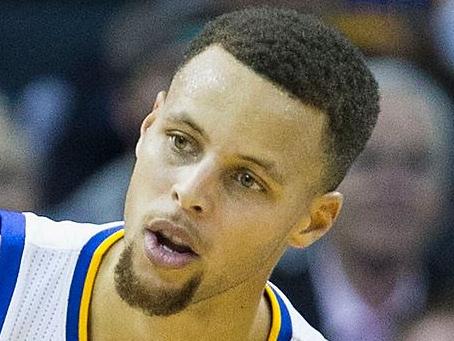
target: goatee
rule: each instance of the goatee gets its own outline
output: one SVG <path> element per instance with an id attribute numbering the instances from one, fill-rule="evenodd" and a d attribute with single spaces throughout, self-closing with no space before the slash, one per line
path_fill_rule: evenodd
<path id="1" fill-rule="evenodd" d="M 153 288 L 151 284 L 147 285 L 141 282 L 138 276 L 133 270 L 133 246 L 129 243 L 122 252 L 115 268 L 115 284 L 116 290 L 120 297 L 129 305 L 140 309 L 146 314 L 150 316 L 167 316 L 175 314 L 185 309 L 191 302 L 193 297 L 201 282 L 201 274 L 195 276 L 183 285 L 182 289 L 174 289 L 166 290 Z"/>

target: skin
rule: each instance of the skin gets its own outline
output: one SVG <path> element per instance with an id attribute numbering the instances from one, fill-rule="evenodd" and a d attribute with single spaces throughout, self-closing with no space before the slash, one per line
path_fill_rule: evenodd
<path id="1" fill-rule="evenodd" d="M 153 110 L 144 121 L 136 150 L 137 160 L 128 193 L 125 208 L 125 238 L 111 249 L 103 261 L 95 285 L 90 314 L 90 335 L 97 340 L 130 339 L 191 340 L 265 340 L 270 330 L 270 309 L 262 291 L 272 269 L 288 246 L 306 247 L 327 232 L 340 211 L 342 200 L 340 193 L 317 194 L 319 175 L 323 167 L 322 132 L 326 119 L 325 115 L 293 98 L 242 64 L 219 46 L 211 46 L 188 62 L 175 76 L 167 96 L 163 91 L 158 96 Z M 120 299 L 114 288 L 114 268 L 126 244 L 133 246 L 132 269 L 141 283 L 153 291 L 178 290 L 197 275 L 202 279 L 188 307 L 179 313 L 166 317 L 147 316 L 139 309 L 132 308 Z M 185 227 L 199 242 L 199 259 L 179 270 L 171 270 L 152 265 L 143 252 L 143 226 L 151 218 L 165 217 Z M 275 164 L 273 172 L 245 159 L 244 155 Z M 202 130 L 202 134 L 182 121 L 190 120 Z"/>

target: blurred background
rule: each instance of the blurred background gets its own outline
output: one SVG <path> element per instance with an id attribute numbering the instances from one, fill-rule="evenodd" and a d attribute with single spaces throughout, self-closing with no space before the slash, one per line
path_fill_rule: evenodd
<path id="1" fill-rule="evenodd" d="M 289 7 L 313 14 L 339 29 L 363 51 L 380 85 L 382 115 L 370 143 L 340 188 L 346 196 L 345 210 L 329 237 L 307 250 L 289 250 L 273 274 L 272 280 L 288 295 L 305 318 L 332 340 L 454 340 L 454 280 L 453 181 L 451 142 L 454 117 L 454 0 L 319 0 L 245 1 L 237 0 L 113 1 L 63 2 L 49 1 L 0 1 L 0 203 L 0 207 L 24 211 L 30 210 L 55 218 L 99 223 L 122 219 L 123 201 L 134 160 L 133 153 L 141 121 L 150 110 L 157 92 L 167 88 L 188 42 L 210 18 L 227 11 L 263 4 Z"/>

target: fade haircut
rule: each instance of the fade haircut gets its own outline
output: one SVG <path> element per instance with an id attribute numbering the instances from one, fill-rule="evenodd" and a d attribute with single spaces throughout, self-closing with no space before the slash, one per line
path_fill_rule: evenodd
<path id="1" fill-rule="evenodd" d="M 378 87 L 361 54 L 354 46 L 337 31 L 327 26 L 317 19 L 293 10 L 262 7 L 232 12 L 218 17 L 206 25 L 201 32 L 191 43 L 185 55 L 183 65 L 211 45 L 219 45 L 248 67 L 305 104 L 315 107 L 328 115 L 328 122 L 323 133 L 323 141 L 325 165 L 318 192 L 327 192 L 335 189 L 342 180 L 354 160 L 363 149 L 376 122 L 379 109 Z"/>

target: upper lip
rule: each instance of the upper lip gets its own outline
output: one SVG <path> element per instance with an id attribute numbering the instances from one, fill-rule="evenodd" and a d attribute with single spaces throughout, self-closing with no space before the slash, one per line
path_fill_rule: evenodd
<path id="1" fill-rule="evenodd" d="M 154 219 L 146 224 L 146 229 L 154 233 L 162 233 L 165 237 L 178 244 L 182 244 L 191 248 L 194 253 L 199 254 L 200 252 L 200 247 L 198 242 L 188 230 L 188 229 L 169 220 L 165 219 Z"/>

